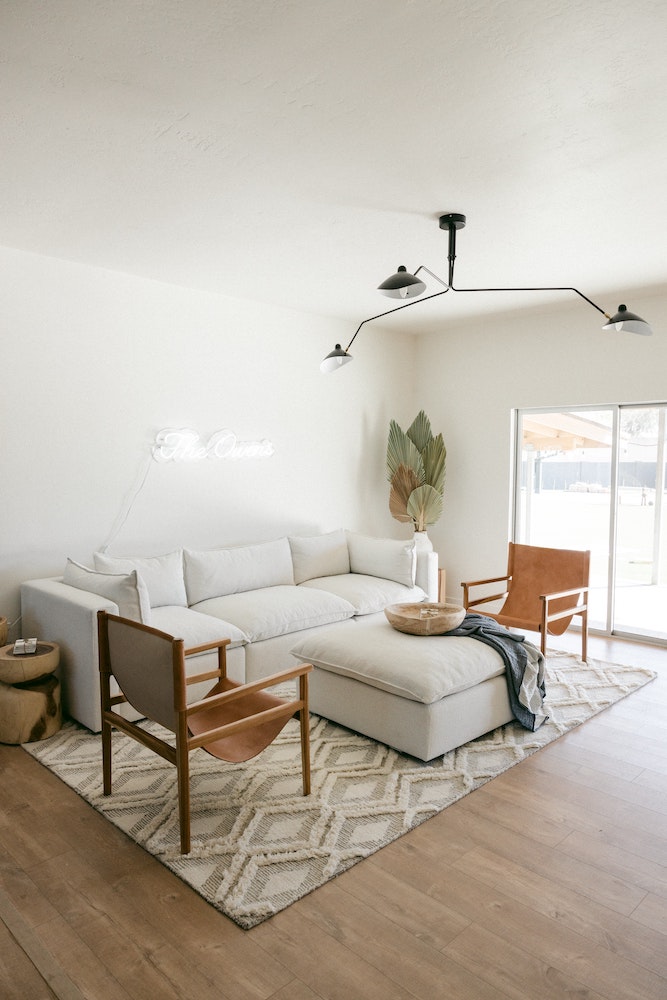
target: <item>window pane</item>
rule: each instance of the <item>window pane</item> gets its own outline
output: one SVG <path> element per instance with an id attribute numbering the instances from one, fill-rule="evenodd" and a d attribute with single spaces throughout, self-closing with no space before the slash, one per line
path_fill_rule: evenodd
<path id="1" fill-rule="evenodd" d="M 634 407 L 621 410 L 615 574 L 614 629 L 667 639 L 667 625 L 665 613 L 667 598 L 667 566 L 665 548 L 665 505 L 664 498 L 665 476 L 665 407 Z"/>
<path id="2" fill-rule="evenodd" d="M 522 413 L 519 424 L 519 439 L 521 447 L 521 477 L 516 538 L 521 542 L 558 548 L 591 549 L 589 626 L 606 629 L 607 613 L 612 464 L 613 409 L 605 408 Z"/>

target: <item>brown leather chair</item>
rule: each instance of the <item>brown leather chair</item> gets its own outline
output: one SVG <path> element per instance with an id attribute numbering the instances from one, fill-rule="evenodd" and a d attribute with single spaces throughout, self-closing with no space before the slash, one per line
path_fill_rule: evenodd
<path id="1" fill-rule="evenodd" d="M 189 753 L 198 747 L 227 762 L 243 762 L 257 755 L 272 742 L 292 717 L 299 716 L 303 794 L 310 794 L 310 756 L 308 694 L 308 673 L 313 669 L 311 664 L 302 664 L 251 683 L 239 684 L 226 677 L 226 639 L 185 650 L 183 640 L 131 620 L 102 611 L 98 613 L 99 659 L 101 690 L 104 795 L 111 794 L 111 733 L 114 726 L 175 765 L 177 769 L 181 853 L 188 853 L 191 846 L 190 827 Z M 113 710 L 115 706 L 127 702 L 145 717 L 158 723 L 175 735 L 175 745 L 146 730 L 141 723 L 129 721 Z M 218 651 L 217 669 L 187 677 L 185 668 L 185 657 L 213 649 Z M 289 701 L 270 694 L 264 689 L 296 678 L 300 681 L 298 696 Z M 213 688 L 204 699 L 187 704 L 187 685 L 215 680 Z M 111 677 L 116 680 L 121 693 L 111 695 Z"/>
<path id="2" fill-rule="evenodd" d="M 508 566 L 507 575 L 462 583 L 464 609 L 487 615 L 505 626 L 541 633 L 541 652 L 546 655 L 546 634 L 560 635 L 565 632 L 574 616 L 581 616 L 582 648 L 582 661 L 587 661 L 588 598 L 590 551 L 558 549 L 520 544 L 510 542 L 508 549 Z M 505 582 L 507 588 L 502 592 L 471 599 L 470 588 Z M 482 608 L 484 604 L 505 599 L 500 611 L 493 613 Z"/>

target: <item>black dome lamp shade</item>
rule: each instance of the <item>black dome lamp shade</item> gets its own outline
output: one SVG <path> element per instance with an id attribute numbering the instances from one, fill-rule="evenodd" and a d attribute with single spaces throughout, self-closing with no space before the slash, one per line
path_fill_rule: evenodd
<path id="1" fill-rule="evenodd" d="M 320 370 L 326 374 L 332 373 L 344 365 L 352 361 L 353 357 L 346 351 L 342 349 L 340 344 L 336 344 L 334 350 L 329 353 L 323 360 L 320 365 Z"/>
<path id="2" fill-rule="evenodd" d="M 653 331 L 648 323 L 635 314 L 628 311 L 626 305 L 622 304 L 618 306 L 618 311 L 614 316 L 609 318 L 609 322 L 603 326 L 603 330 L 614 330 L 633 333 L 645 336 L 651 336 Z"/>
<path id="3" fill-rule="evenodd" d="M 397 272 L 386 279 L 383 283 L 378 286 L 378 290 L 383 294 L 389 297 L 402 299 L 416 297 L 422 294 L 426 289 L 425 283 L 415 276 L 409 273 L 404 266 L 399 266 Z"/>

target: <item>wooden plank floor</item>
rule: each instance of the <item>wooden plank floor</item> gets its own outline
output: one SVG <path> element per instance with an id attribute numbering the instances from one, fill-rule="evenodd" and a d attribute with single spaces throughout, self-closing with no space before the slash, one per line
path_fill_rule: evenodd
<path id="1" fill-rule="evenodd" d="M 591 656 L 619 662 L 640 662 L 660 672 L 656 681 L 493 780 L 398 841 L 252 931 L 241 931 L 95 812 L 19 747 L 0 746 L 0 994 L 3 1000 L 81 1000 L 181 1000 L 435 1000 L 548 1000 L 565 997 L 592 1000 L 667 1000 L 667 649 L 590 637 Z M 560 637 L 558 647 L 577 649 L 577 635 Z"/>

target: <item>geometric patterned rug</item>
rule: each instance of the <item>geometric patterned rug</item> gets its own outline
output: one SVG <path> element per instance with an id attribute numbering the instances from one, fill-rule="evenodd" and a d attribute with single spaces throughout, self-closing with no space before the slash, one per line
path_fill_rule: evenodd
<path id="1" fill-rule="evenodd" d="M 199 750 L 191 753 L 192 852 L 181 857 L 174 766 L 115 730 L 112 796 L 102 794 L 101 737 L 69 721 L 49 740 L 24 745 L 24 749 L 213 905 L 244 929 L 255 926 L 423 822 L 510 767 L 656 677 L 650 670 L 590 660 L 586 665 L 570 653 L 548 653 L 546 677 L 548 720 L 534 734 L 513 722 L 426 764 L 312 714 L 311 721 L 312 789 L 309 797 L 302 797 L 298 723 L 293 719 L 267 751 L 245 764 L 228 765 Z"/>

